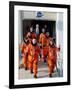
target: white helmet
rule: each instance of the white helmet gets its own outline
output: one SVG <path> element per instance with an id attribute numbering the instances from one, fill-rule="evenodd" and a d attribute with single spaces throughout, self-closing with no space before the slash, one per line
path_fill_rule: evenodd
<path id="1" fill-rule="evenodd" d="M 44 27 L 47 28 L 47 25 L 45 23 Z"/>
<path id="2" fill-rule="evenodd" d="M 45 31 L 45 29 L 43 27 L 42 30 L 43 34 Z"/>
<path id="3" fill-rule="evenodd" d="M 50 35 L 49 32 L 46 32 L 46 36 L 49 36 Z"/>
<path id="4" fill-rule="evenodd" d="M 37 43 L 37 40 L 36 39 L 32 39 L 32 43 L 35 44 Z"/>
<path id="5" fill-rule="evenodd" d="M 36 24 L 36 27 L 39 27 L 39 24 Z"/>
<path id="6" fill-rule="evenodd" d="M 33 27 L 30 27 L 30 32 L 33 32 Z"/>

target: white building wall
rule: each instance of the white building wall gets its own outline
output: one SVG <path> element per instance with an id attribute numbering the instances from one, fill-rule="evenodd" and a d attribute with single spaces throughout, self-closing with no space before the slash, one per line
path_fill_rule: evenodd
<path id="1" fill-rule="evenodd" d="M 60 44 L 61 49 L 61 52 L 63 52 L 63 13 L 57 13 L 56 28 L 56 35 L 57 43 L 56 41 L 58 47 Z"/>
<path id="2" fill-rule="evenodd" d="M 18 13 L 18 43 L 20 44 L 23 38 L 22 37 L 22 12 L 20 10 Z"/>
<path id="3" fill-rule="evenodd" d="M 56 43 L 58 48 L 60 44 L 60 51 L 58 55 L 58 61 L 57 59 L 58 63 L 57 61 L 57 66 L 60 70 L 60 74 L 64 73 L 62 72 L 63 70 L 63 13 L 57 13 L 56 28 Z"/>

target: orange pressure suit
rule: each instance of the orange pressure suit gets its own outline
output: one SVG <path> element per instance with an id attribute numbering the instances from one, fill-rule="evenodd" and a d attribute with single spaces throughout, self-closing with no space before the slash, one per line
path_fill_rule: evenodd
<path id="1" fill-rule="evenodd" d="M 22 42 L 19 46 L 20 50 L 20 54 L 21 60 L 23 58 L 23 54 L 24 46 L 24 42 Z M 19 68 L 22 67 L 24 67 L 23 62 L 21 65 L 20 63 L 20 59 L 19 61 Z"/>
<path id="2" fill-rule="evenodd" d="M 41 33 L 39 39 L 40 44 L 41 42 L 42 50 L 42 57 L 44 60 L 44 62 L 46 62 L 47 52 L 48 45 L 50 40 L 50 37 L 47 38 L 45 33 Z"/>
<path id="3" fill-rule="evenodd" d="M 38 65 L 38 56 L 40 52 L 40 47 L 39 49 L 38 45 L 35 46 L 31 44 L 30 43 L 29 48 L 28 60 L 29 62 L 29 67 L 31 71 L 31 73 L 35 73 L 34 74 L 35 79 L 37 77 Z"/>
<path id="4" fill-rule="evenodd" d="M 52 39 L 52 37 L 48 36 L 50 37 L 46 37 L 46 44 L 49 48 L 49 44 Z"/>
<path id="5" fill-rule="evenodd" d="M 36 36 L 35 32 L 28 32 L 26 36 L 26 37 L 30 37 L 29 36 L 33 39 L 34 38 L 36 38 Z"/>
<path id="6" fill-rule="evenodd" d="M 49 44 L 49 43 L 52 38 L 51 37 L 47 37 L 46 39 L 46 43 L 43 47 L 43 57 L 45 63 L 46 61 L 47 55 Z"/>
<path id="7" fill-rule="evenodd" d="M 20 46 L 20 47 L 22 51 L 22 63 L 26 71 L 28 68 L 28 44 L 25 43 Z"/>
<path id="8" fill-rule="evenodd" d="M 42 50 L 42 56 L 43 54 L 42 60 L 43 58 L 45 63 L 46 62 L 48 50 L 48 46 L 46 45 L 45 45 Z"/>
<path id="9" fill-rule="evenodd" d="M 28 68 L 28 46 L 29 45 L 25 44 L 24 51 L 24 55 L 22 59 L 23 64 L 25 68 L 26 71 Z"/>
<path id="10" fill-rule="evenodd" d="M 23 54 L 23 50 L 25 46 L 24 47 L 24 43 L 23 41 L 20 45 L 21 54 Z"/>
<path id="11" fill-rule="evenodd" d="M 46 45 L 46 34 L 45 33 L 41 33 L 39 37 L 39 43 L 41 43 L 42 47 L 45 45 Z"/>
<path id="12" fill-rule="evenodd" d="M 57 56 L 57 52 L 60 51 L 60 48 L 58 48 L 54 46 L 53 47 L 49 46 L 48 51 L 48 72 L 50 76 L 54 71 L 54 69 L 56 65 Z"/>

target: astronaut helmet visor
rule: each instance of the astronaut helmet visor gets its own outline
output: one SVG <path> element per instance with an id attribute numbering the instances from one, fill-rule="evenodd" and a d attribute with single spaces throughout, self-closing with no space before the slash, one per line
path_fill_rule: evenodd
<path id="1" fill-rule="evenodd" d="M 45 29 L 43 28 L 42 27 L 42 32 L 45 33 Z"/>
<path id="2" fill-rule="evenodd" d="M 52 39 L 50 41 L 50 45 L 53 45 L 54 43 Z"/>
<path id="3" fill-rule="evenodd" d="M 44 25 L 45 28 L 47 28 L 47 25 Z"/>
<path id="4" fill-rule="evenodd" d="M 31 35 L 30 31 L 27 36 L 30 37 Z"/>
<path id="5" fill-rule="evenodd" d="M 39 24 L 36 24 L 36 27 L 39 27 Z"/>
<path id="6" fill-rule="evenodd" d="M 46 36 L 48 37 L 50 35 L 49 32 L 46 32 Z"/>
<path id="7" fill-rule="evenodd" d="M 36 44 L 37 42 L 36 38 L 35 40 L 34 38 L 32 41 L 33 44 Z"/>
<path id="8" fill-rule="evenodd" d="M 33 27 L 30 27 L 30 32 L 33 32 Z"/>

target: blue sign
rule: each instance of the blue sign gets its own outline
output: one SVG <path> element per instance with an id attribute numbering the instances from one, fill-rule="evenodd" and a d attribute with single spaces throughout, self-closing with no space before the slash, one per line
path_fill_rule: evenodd
<path id="1" fill-rule="evenodd" d="M 37 11 L 37 16 L 35 17 L 42 17 L 43 15 L 43 13 L 39 11 L 38 13 Z"/>

